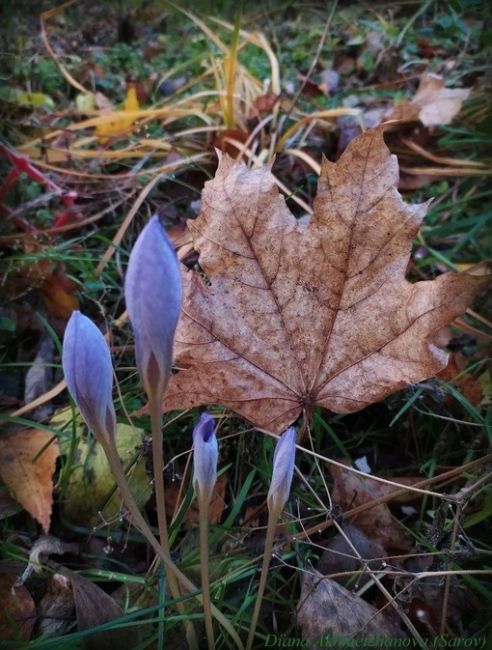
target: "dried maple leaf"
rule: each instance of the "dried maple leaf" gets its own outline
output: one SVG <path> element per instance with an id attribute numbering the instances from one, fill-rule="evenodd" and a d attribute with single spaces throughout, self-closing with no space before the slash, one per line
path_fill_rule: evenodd
<path id="1" fill-rule="evenodd" d="M 188 223 L 206 280 L 196 271 L 184 271 L 184 301 L 175 344 L 176 361 L 180 371 L 172 377 L 164 404 L 165 410 L 215 403 L 231 408 L 260 428 L 280 433 L 302 413 L 316 405 L 338 412 L 355 412 L 411 383 L 430 378 L 446 366 L 448 355 L 429 341 L 434 334 L 465 310 L 475 292 L 485 279 L 451 272 L 432 280 L 413 284 L 404 278 L 412 243 L 426 210 L 426 205 L 406 205 L 397 191 L 398 164 L 385 145 L 381 126 L 354 139 L 336 164 L 324 160 L 313 215 L 307 226 L 299 224 L 286 206 L 268 167 L 251 170 L 223 155 L 215 179 L 207 183 L 203 192 L 201 215 Z"/>

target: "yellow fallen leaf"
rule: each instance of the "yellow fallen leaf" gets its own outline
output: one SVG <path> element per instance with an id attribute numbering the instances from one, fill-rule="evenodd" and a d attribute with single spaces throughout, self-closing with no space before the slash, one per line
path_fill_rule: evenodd
<path id="1" fill-rule="evenodd" d="M 140 110 L 136 90 L 136 86 L 132 82 L 128 88 L 126 97 L 124 101 L 122 111 L 115 111 L 115 119 L 109 122 L 101 124 L 96 127 L 96 133 L 99 138 L 101 144 L 106 144 L 110 137 L 119 136 L 125 133 L 133 124 L 136 119 L 134 115 L 129 117 L 124 113 L 133 112 Z"/>

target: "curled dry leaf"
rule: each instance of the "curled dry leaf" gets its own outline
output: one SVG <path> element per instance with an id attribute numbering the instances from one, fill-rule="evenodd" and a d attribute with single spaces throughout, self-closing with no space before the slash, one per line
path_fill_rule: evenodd
<path id="1" fill-rule="evenodd" d="M 234 410 L 260 428 L 281 433 L 305 410 L 309 412 L 315 404 L 339 413 L 355 412 L 407 385 L 433 376 L 447 365 L 448 355 L 429 341 L 436 332 L 466 310 L 474 294 L 487 280 L 457 273 L 447 273 L 434 280 L 412 284 L 404 278 L 413 240 L 426 211 L 426 205 L 407 205 L 397 192 L 398 164 L 385 145 L 381 126 L 355 138 L 337 163 L 323 162 L 313 216 L 305 228 L 297 223 L 278 190 L 269 167 L 251 170 L 223 155 L 214 180 L 207 183 L 203 192 L 201 214 L 196 220 L 188 222 L 207 282 L 196 271 L 184 271 L 184 301 L 175 344 L 175 355 L 180 371 L 172 377 L 164 404 L 165 410 L 219 403 Z"/>
<path id="2" fill-rule="evenodd" d="M 297 621 L 302 633 L 303 638 L 308 642 L 306 648 L 311 649 L 330 646 L 328 638 L 346 640 L 350 644 L 349 639 L 364 637 L 403 638 L 403 634 L 385 614 L 376 610 L 373 606 L 338 583 L 322 576 L 319 572 L 308 573 L 304 571 L 300 599 L 297 609 Z"/>
<path id="3" fill-rule="evenodd" d="M 433 74 L 423 74 L 417 92 L 411 101 L 405 101 L 395 106 L 392 113 L 385 119 L 407 121 L 419 121 L 425 126 L 445 125 L 451 123 L 453 119 L 459 112 L 465 99 L 469 96 L 471 88 L 459 88 L 453 89 L 445 87 L 445 81 L 441 76 Z"/>
<path id="4" fill-rule="evenodd" d="M 47 431 L 34 429 L 26 429 L 0 437 L 0 475 L 12 495 L 41 525 L 46 534 L 49 530 L 53 501 L 53 483 L 52 478 L 55 470 L 56 460 L 59 455 L 59 447 L 57 441 L 53 439 L 53 435 Z"/>

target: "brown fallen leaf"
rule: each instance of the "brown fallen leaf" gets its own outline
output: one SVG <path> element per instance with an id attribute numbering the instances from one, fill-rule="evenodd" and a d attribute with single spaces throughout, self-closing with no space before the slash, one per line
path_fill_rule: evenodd
<path id="1" fill-rule="evenodd" d="M 112 620 L 123 616 L 123 610 L 112 597 L 91 581 L 69 570 L 65 567 L 59 567 L 59 574 L 71 582 L 77 621 L 78 630 L 89 630 Z M 92 634 L 83 638 L 82 647 L 86 650 L 133 650 L 140 642 L 140 628 L 116 627 Z"/>
<path id="2" fill-rule="evenodd" d="M 322 576 L 319 572 L 303 572 L 301 594 L 297 610 L 297 622 L 302 632 L 303 639 L 307 640 L 307 649 L 313 649 L 323 647 L 329 647 L 328 639 L 338 639 L 341 645 L 344 640 L 350 645 L 350 639 L 383 637 L 388 638 L 399 638 L 403 640 L 405 636 L 383 612 L 378 612 L 373 606 L 338 583 Z M 356 645 L 360 648 L 365 646 Z"/>
<path id="3" fill-rule="evenodd" d="M 24 585 L 14 586 L 17 576 L 12 574 L 0 574 L 0 641 L 12 641 L 16 638 L 21 641 L 29 641 L 36 621 L 36 607 L 32 596 Z"/>
<path id="4" fill-rule="evenodd" d="M 330 464 L 329 469 L 334 481 L 332 496 L 333 502 L 341 506 L 344 511 L 368 503 L 398 489 L 392 486 L 375 481 L 336 466 Z M 372 541 L 381 545 L 387 550 L 407 551 L 411 546 L 410 540 L 392 516 L 387 504 L 383 502 L 357 514 L 351 521 L 369 537 Z M 417 482 L 417 478 L 402 477 L 393 479 L 398 483 L 409 484 Z M 408 492 L 403 498 L 405 502 L 411 499 L 415 493 Z"/>
<path id="5" fill-rule="evenodd" d="M 420 121 L 425 126 L 445 125 L 451 123 L 453 119 L 459 112 L 465 99 L 469 96 L 471 88 L 446 88 L 444 79 L 438 75 L 429 73 L 422 76 L 417 92 L 411 101 L 405 101 L 395 106 L 392 113 L 385 119 L 407 121 Z"/>
<path id="6" fill-rule="evenodd" d="M 344 521 L 341 525 L 343 533 L 339 532 L 328 542 L 317 564 L 317 570 L 324 575 L 330 577 L 330 574 L 357 572 L 366 569 L 364 573 L 357 576 L 356 582 L 358 586 L 365 584 L 371 577 L 367 569 L 376 570 L 381 567 L 381 558 L 386 556 L 385 550 L 379 541 L 369 538 L 363 531 Z M 343 585 L 351 577 L 346 575 L 332 578 Z M 362 559 L 360 561 L 353 549 L 355 549 Z"/>
<path id="7" fill-rule="evenodd" d="M 447 365 L 448 354 L 429 341 L 435 333 L 465 311 L 473 296 L 488 280 L 457 273 L 446 273 L 431 281 L 411 283 L 404 278 L 412 243 L 426 211 L 426 205 L 406 205 L 397 191 L 398 165 L 384 143 L 382 126 L 354 138 L 337 163 L 323 162 L 314 212 L 307 226 L 300 226 L 287 207 L 268 166 L 251 170 L 223 155 L 214 180 L 205 183 L 200 216 L 188 222 L 207 282 L 195 271 L 184 271 L 184 301 L 175 344 L 176 361 L 180 371 L 172 377 L 163 409 L 181 409 L 206 404 L 221 404 L 232 409 L 260 428 L 279 433 L 315 405 L 340 413 L 355 412 L 414 382 L 432 377 Z"/>
<path id="8" fill-rule="evenodd" d="M 49 531 L 53 500 L 53 483 L 52 478 L 55 470 L 56 460 L 59 455 L 59 447 L 56 440 L 52 440 L 53 435 L 47 431 L 34 429 L 26 429 L 0 437 L 0 475 L 12 495 L 41 525 L 45 533 Z"/>

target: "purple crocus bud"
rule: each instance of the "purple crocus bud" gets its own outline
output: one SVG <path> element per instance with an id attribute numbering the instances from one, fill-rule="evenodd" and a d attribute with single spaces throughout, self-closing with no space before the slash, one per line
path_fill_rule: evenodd
<path id="1" fill-rule="evenodd" d="M 141 232 L 131 252 L 125 282 L 125 297 L 129 316 L 134 330 L 136 363 L 146 392 L 149 397 L 161 398 L 171 374 L 173 343 L 181 306 L 181 279 L 179 263 L 174 249 L 157 217 L 154 216 Z"/>
<path id="2" fill-rule="evenodd" d="M 69 319 L 64 336 L 62 362 L 65 378 L 69 391 L 78 407 L 84 420 L 91 431 L 97 436 L 114 436 L 116 423 L 115 413 L 112 399 L 113 369 L 109 347 L 98 327 L 87 317 L 75 310 Z"/>
<path id="3" fill-rule="evenodd" d="M 196 491 L 200 498 L 204 497 L 209 499 L 216 481 L 218 453 L 218 446 L 215 431 L 215 421 L 209 414 L 203 413 L 193 431 L 194 451 L 194 469 L 193 484 Z"/>
<path id="4" fill-rule="evenodd" d="M 282 435 L 278 441 L 274 452 L 272 478 L 270 488 L 268 494 L 268 505 L 271 510 L 281 511 L 288 499 L 290 492 L 295 463 L 296 443 L 296 432 L 294 427 L 290 427 Z"/>

